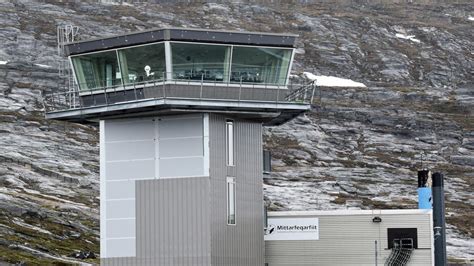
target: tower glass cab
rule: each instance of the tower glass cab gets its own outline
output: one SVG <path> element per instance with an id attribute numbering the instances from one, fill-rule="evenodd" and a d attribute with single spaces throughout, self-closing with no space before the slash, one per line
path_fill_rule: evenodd
<path id="1" fill-rule="evenodd" d="M 294 85 L 289 79 L 296 35 L 169 28 L 152 30 L 113 37 L 67 44 L 66 50 L 71 62 L 77 86 L 66 91 L 45 95 L 46 118 L 82 123 L 96 123 L 100 125 L 101 261 L 104 265 L 264 265 L 263 220 L 263 190 L 262 125 L 281 125 L 309 109 L 314 89 L 313 84 Z"/>
<path id="2" fill-rule="evenodd" d="M 81 91 L 96 90 L 118 86 L 127 89 L 123 86 L 150 81 L 163 81 L 167 73 L 172 77 L 169 81 L 211 82 L 217 85 L 222 84 L 263 84 L 269 86 L 283 87 L 287 85 L 289 68 L 293 50 L 292 48 L 282 48 L 233 45 L 171 41 L 102 51 L 89 54 L 70 56 L 75 70 L 75 75 Z"/>

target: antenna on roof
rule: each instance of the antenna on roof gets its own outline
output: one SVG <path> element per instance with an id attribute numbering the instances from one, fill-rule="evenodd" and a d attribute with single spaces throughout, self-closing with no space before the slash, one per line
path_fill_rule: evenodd
<path id="1" fill-rule="evenodd" d="M 60 78 L 59 87 L 59 91 L 66 92 L 73 92 L 75 88 L 75 83 L 74 78 L 72 74 L 71 67 L 65 53 L 65 44 L 76 41 L 78 39 L 79 27 L 68 24 L 57 26 L 57 52 L 59 57 L 58 64 L 58 73 Z M 68 101 L 73 105 L 75 105 L 74 101 Z"/>

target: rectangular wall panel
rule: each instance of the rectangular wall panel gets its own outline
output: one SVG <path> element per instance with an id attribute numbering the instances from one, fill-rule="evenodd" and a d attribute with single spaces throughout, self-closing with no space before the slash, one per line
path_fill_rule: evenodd
<path id="1" fill-rule="evenodd" d="M 193 136 L 203 136 L 203 130 L 202 115 L 187 115 L 185 116 L 173 116 L 163 117 L 159 119 L 160 127 L 160 138 L 183 138 Z"/>
<path id="2" fill-rule="evenodd" d="M 120 219 L 116 220 L 108 220 L 107 223 L 107 236 L 110 238 L 134 238 L 135 236 L 135 219 Z"/>
<path id="3" fill-rule="evenodd" d="M 205 164 L 207 160 L 204 159 L 204 147 L 209 144 L 204 141 L 204 128 L 203 115 L 188 115 L 184 116 L 172 116 L 164 117 L 158 120 L 159 158 L 159 166 L 160 164 L 159 174 L 160 178 L 190 177 L 193 176 L 205 176 Z"/>
<path id="4" fill-rule="evenodd" d="M 106 247 L 107 256 L 110 257 L 120 257 L 135 256 L 136 248 L 135 242 L 135 238 L 127 238 L 123 239 L 109 239 L 106 241 L 107 249 Z"/>
<path id="5" fill-rule="evenodd" d="M 135 197 L 135 180 L 120 180 L 118 181 L 107 181 L 106 184 L 107 188 L 106 193 L 106 197 L 105 195 L 106 200 L 130 199 L 136 198 Z"/>
<path id="6" fill-rule="evenodd" d="M 202 135 L 198 137 L 179 138 L 165 139 L 160 139 L 160 158 L 187 157 L 197 156 L 202 157 L 203 155 L 203 142 Z"/>
<path id="7" fill-rule="evenodd" d="M 155 178 L 155 158 L 151 159 L 143 160 L 125 161 L 107 162 L 105 166 L 107 168 L 107 172 L 106 177 L 107 181 L 118 180 L 125 180 L 146 179 Z"/>
<path id="8" fill-rule="evenodd" d="M 108 162 L 118 161 L 122 161 L 139 160 L 153 159 L 155 156 L 154 139 L 149 139 L 151 140 L 131 141 L 127 142 L 127 141 L 114 142 L 106 143 L 106 157 Z"/>
<path id="9" fill-rule="evenodd" d="M 133 198 L 134 199 L 114 200 L 108 200 L 107 203 L 107 207 L 105 215 L 106 215 L 107 219 L 107 220 L 114 219 L 134 218 L 135 216 L 135 199 Z"/>
<path id="10" fill-rule="evenodd" d="M 137 181 L 136 187 L 137 199 L 137 260 L 145 261 L 151 265 L 176 265 L 189 266 L 210 265 L 210 217 L 209 192 L 210 184 L 209 177 L 196 177 L 194 178 L 164 179 Z"/>
<path id="11" fill-rule="evenodd" d="M 141 119 L 139 118 L 137 119 L 108 120 L 107 120 L 105 128 L 107 132 L 107 142 L 122 141 L 130 141 L 139 140 L 154 139 L 154 124 L 149 122 L 153 119 Z"/>
<path id="12" fill-rule="evenodd" d="M 165 178 L 179 177 L 204 176 L 204 162 L 202 157 L 191 157 L 189 158 L 180 158 L 160 159 L 160 177 Z"/>

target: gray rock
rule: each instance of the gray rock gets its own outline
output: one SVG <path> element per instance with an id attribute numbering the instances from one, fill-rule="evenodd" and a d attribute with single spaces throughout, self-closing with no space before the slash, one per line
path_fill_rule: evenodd
<path id="1" fill-rule="evenodd" d="M 139 29 L 167 26 L 187 26 L 259 31 L 290 32 L 300 34 L 293 70 L 295 74 L 307 71 L 317 74 L 348 78 L 365 83 L 368 88 L 324 88 L 318 91 L 313 111 L 279 128 L 269 128 L 264 131 L 267 138 L 296 140 L 298 146 L 282 152 L 277 146 L 271 149 L 281 157 L 274 159 L 275 172 L 265 178 L 265 198 L 275 210 L 312 210 L 319 209 L 393 207 L 416 208 L 416 170 L 422 166 L 444 172 L 447 177 L 447 206 L 455 215 L 450 233 L 449 256 L 474 258 L 472 250 L 456 243 L 472 243 L 472 234 L 461 221 L 466 221 L 472 227 L 469 216 L 472 211 L 474 138 L 473 123 L 474 98 L 472 60 L 473 40 L 472 23 L 464 17 L 473 10 L 470 3 L 373 4 L 367 3 L 362 6 L 339 3 L 315 3 L 303 1 L 289 5 L 262 2 L 249 5 L 229 2 L 221 3 L 179 2 L 154 4 L 134 2 L 133 6 L 87 1 L 64 1 L 44 3 L 40 1 L 2 1 L 0 5 L 0 61 L 9 61 L 0 67 L 0 213 L 12 218 L 29 217 L 30 224 L 41 228 L 44 224 L 34 225 L 33 221 L 50 221 L 58 230 L 73 231 L 72 235 L 52 235 L 44 250 L 52 255 L 59 240 L 80 235 L 77 243 L 94 243 L 94 253 L 98 255 L 98 130 L 94 127 L 45 120 L 39 94 L 43 91 L 55 91 L 61 80 L 57 77 L 56 24 L 69 23 L 79 26 L 81 39 L 116 35 Z M 419 43 L 395 37 L 398 32 L 415 35 Z M 31 241 L 31 237 L 11 244 L 12 249 Z M 0 223 L 1 230 L 9 230 L 9 225 Z M 60 256 L 66 256 L 79 251 L 71 250 Z M 50 69 L 35 64 L 51 65 Z M 446 19 L 445 12 L 454 17 Z"/>

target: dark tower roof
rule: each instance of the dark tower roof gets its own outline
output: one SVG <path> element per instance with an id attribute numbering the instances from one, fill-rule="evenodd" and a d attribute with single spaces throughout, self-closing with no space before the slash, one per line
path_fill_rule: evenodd
<path id="1" fill-rule="evenodd" d="M 181 41 L 196 42 L 230 44 L 261 46 L 287 47 L 291 48 L 294 47 L 297 35 L 291 34 L 284 34 L 253 32 L 225 31 L 220 30 L 198 29 L 170 28 L 163 28 L 137 32 L 117 36 L 70 43 L 65 46 L 66 55 L 75 55 L 90 52 L 130 46 L 156 42 L 165 41 Z"/>

